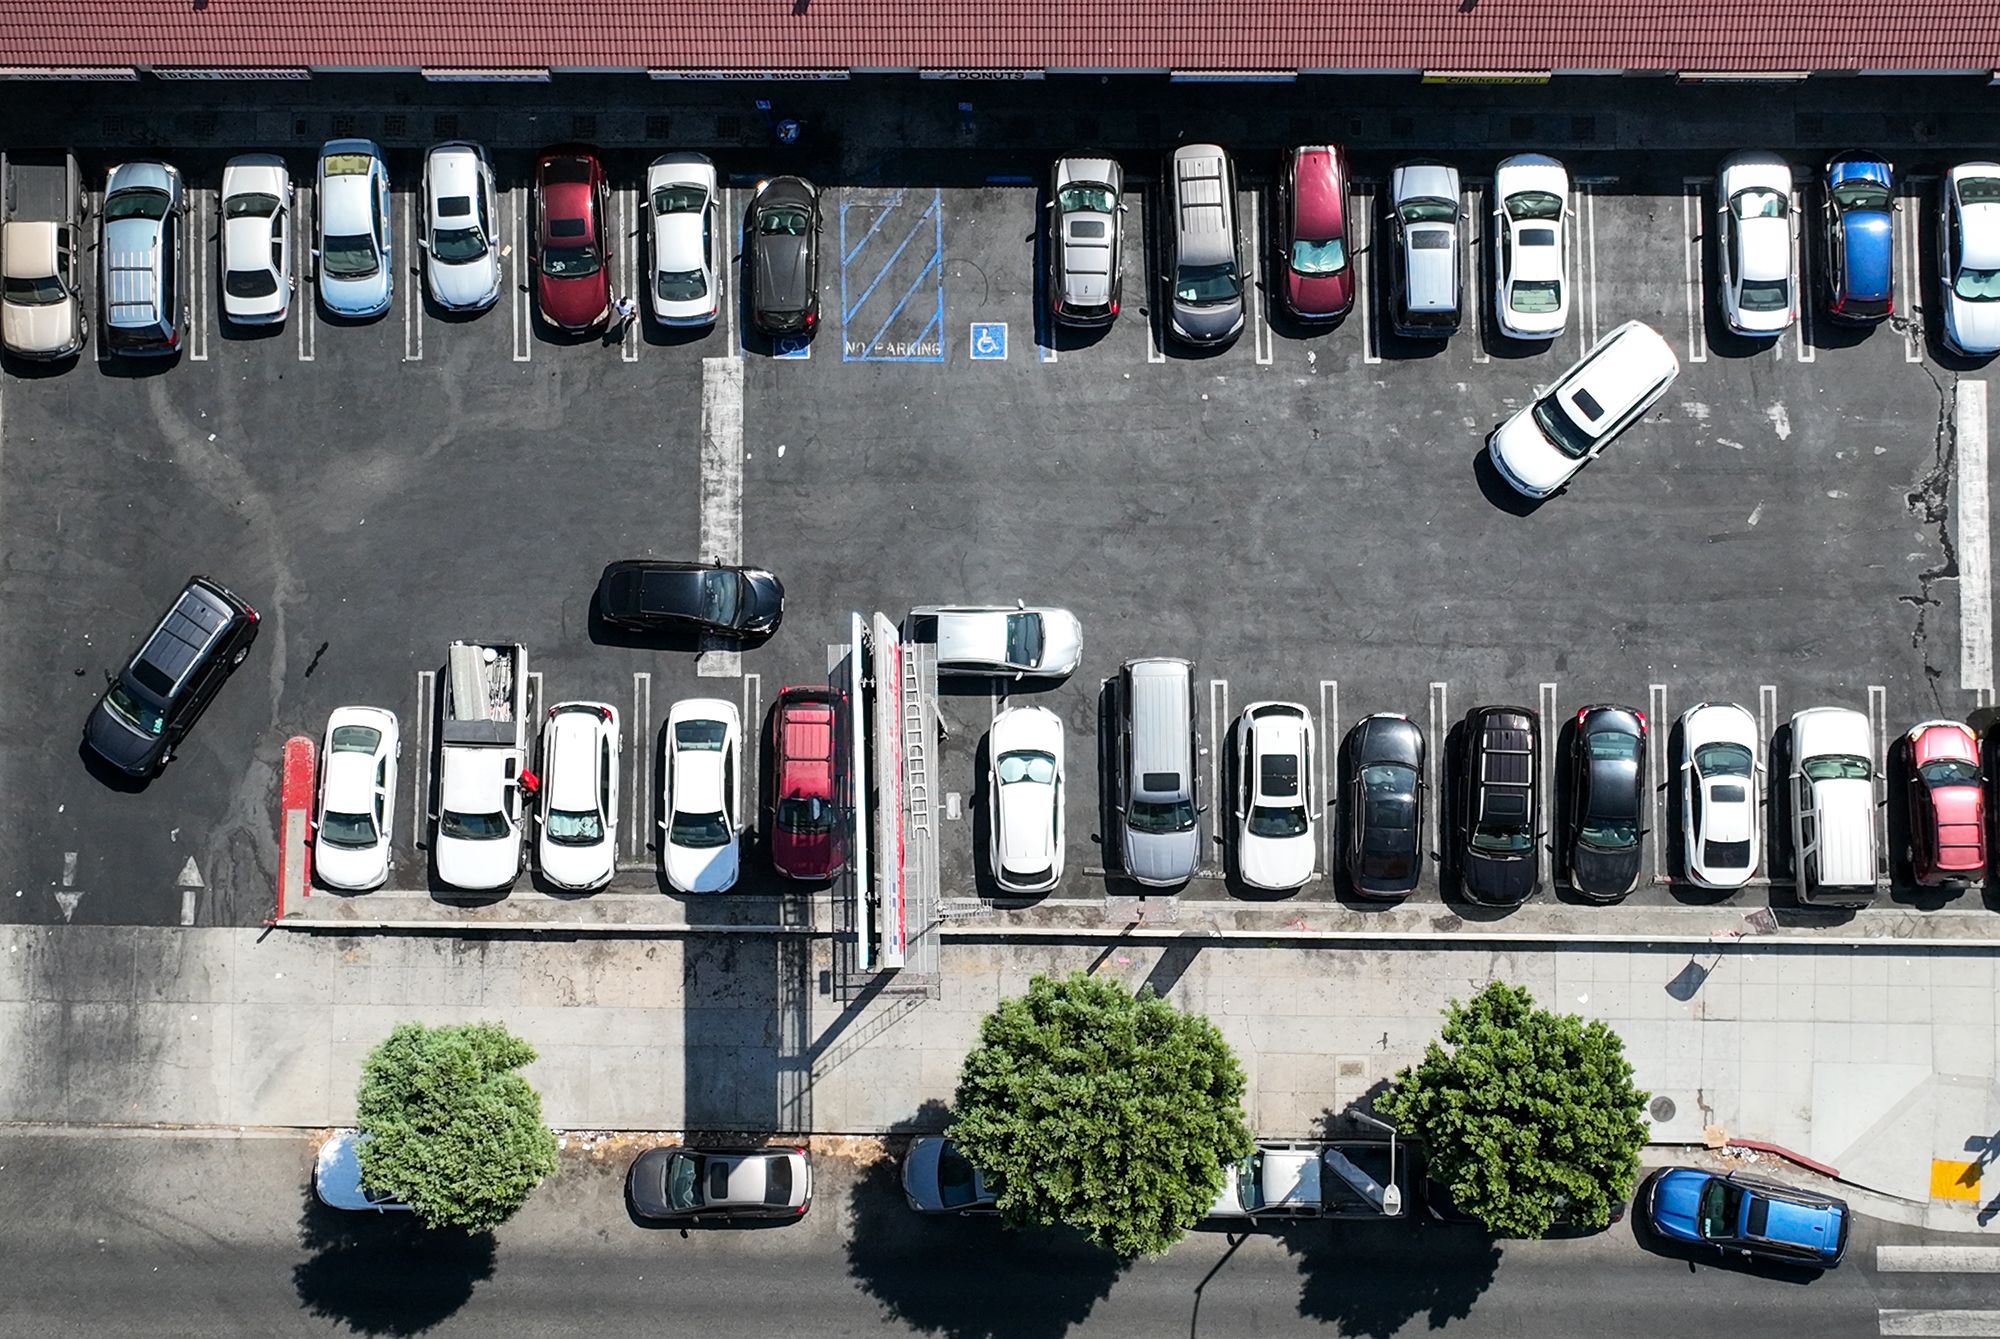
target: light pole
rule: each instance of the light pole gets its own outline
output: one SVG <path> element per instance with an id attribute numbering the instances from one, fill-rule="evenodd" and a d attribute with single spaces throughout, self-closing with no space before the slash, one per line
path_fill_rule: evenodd
<path id="1" fill-rule="evenodd" d="M 1383 1189 L 1381 1208 L 1384 1216 L 1399 1216 L 1402 1210 L 1402 1196 L 1396 1173 L 1396 1156 L 1398 1132 L 1393 1126 L 1367 1113 L 1356 1111 L 1351 1113 L 1356 1119 L 1386 1132 L 1390 1137 L 1390 1152 L 1388 1182 Z"/>

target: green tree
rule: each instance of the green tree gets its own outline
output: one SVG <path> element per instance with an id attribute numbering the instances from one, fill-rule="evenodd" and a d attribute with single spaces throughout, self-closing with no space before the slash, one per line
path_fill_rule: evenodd
<path id="1" fill-rule="evenodd" d="M 1025 996 L 1006 1000 L 982 1022 L 980 1041 L 964 1062 L 955 1097 L 956 1116 L 949 1133 L 969 1161 L 999 1181 L 999 1209 L 1012 1226 L 1066 1224 L 1125 1258 L 1166 1250 L 1209 1209 L 1221 1188 L 1224 1163 L 1248 1155 L 1252 1141 L 1242 1113 L 1245 1074 L 1217 1028 L 1205 1017 L 1183 1013 L 1149 991 L 1136 996 L 1116 982 L 1078 972 L 1066 978 L 1034 977 Z"/>
<path id="2" fill-rule="evenodd" d="M 539 1096 L 517 1070 L 536 1059 L 535 1050 L 494 1022 L 439 1027 L 407 1022 L 397 1027 L 365 1060 L 358 1100 L 362 1183 L 403 1199 L 427 1227 L 491 1228 L 511 1216 L 557 1164 L 556 1138 L 543 1122 Z"/>
<path id="3" fill-rule="evenodd" d="M 1603 1023 L 1537 1009 L 1528 990 L 1495 981 L 1469 1002 L 1452 1001 L 1440 1039 L 1430 1043 L 1421 1062 L 1400 1072 L 1374 1109 L 1406 1135 L 1425 1142 L 1430 1178 L 1447 1186 L 1455 1203 L 1499 1235 L 1541 1238 L 1559 1221 L 1583 1227 L 1602 1227 L 1631 1190 L 1648 1133 L 1642 1114 L 1649 1095 L 1635 1088 L 1621 1038 Z"/>

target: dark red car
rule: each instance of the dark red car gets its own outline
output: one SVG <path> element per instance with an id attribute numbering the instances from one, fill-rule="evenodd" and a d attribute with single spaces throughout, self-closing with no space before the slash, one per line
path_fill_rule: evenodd
<path id="1" fill-rule="evenodd" d="M 1983 878 L 1986 864 L 1983 779 L 1980 771 L 1977 740 L 1966 726 L 1955 721 L 1929 721 L 1909 731 L 1909 824 L 1912 867 L 1918 883 L 1930 886 L 1969 883 Z"/>
<path id="2" fill-rule="evenodd" d="M 607 320 L 612 300 L 610 285 L 611 248 L 609 239 L 610 189 L 602 164 L 595 152 L 578 146 L 548 150 L 537 159 L 535 182 L 535 225 L 534 232 L 537 299 L 543 319 L 559 329 L 575 333 L 589 332 Z"/>
<path id="3" fill-rule="evenodd" d="M 1333 321 L 1345 316 L 1352 306 L 1355 288 L 1352 265 L 1347 242 L 1345 154 L 1337 145 L 1302 146 L 1291 151 L 1280 177 L 1277 215 L 1279 256 L 1276 261 L 1283 274 L 1281 297 L 1287 312 L 1301 321 Z"/>
<path id="4" fill-rule="evenodd" d="M 840 724 L 839 697 L 833 690 L 819 687 L 787 687 L 780 692 L 772 712 L 773 781 L 770 820 L 767 824 L 773 867 L 781 874 L 800 880 L 824 880 L 833 876 L 843 864 L 839 815 L 835 800 L 835 762 Z"/>

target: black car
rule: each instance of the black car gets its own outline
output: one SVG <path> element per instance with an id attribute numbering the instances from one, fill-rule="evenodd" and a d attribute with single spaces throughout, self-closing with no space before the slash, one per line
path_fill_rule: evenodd
<path id="1" fill-rule="evenodd" d="M 113 677 L 84 724 L 84 741 L 93 753 L 128 776 L 149 777 L 163 769 L 230 673 L 244 661 L 258 631 L 258 615 L 246 602 L 212 579 L 197 575 L 190 581 L 129 662 Z"/>
<path id="2" fill-rule="evenodd" d="M 1641 870 L 1644 832 L 1640 820 L 1647 761 L 1647 725 L 1643 713 L 1622 706 L 1600 705 L 1579 710 L 1569 752 L 1571 809 L 1566 857 L 1571 885 L 1580 896 L 1607 902 L 1623 897 L 1636 885 Z"/>
<path id="3" fill-rule="evenodd" d="M 647 631 L 692 631 L 737 637 L 762 636 L 776 631 L 782 620 L 784 600 L 783 584 L 770 572 L 751 568 L 661 560 L 624 560 L 607 565 L 600 579 L 596 598 L 602 618 L 611 625 Z"/>
<path id="4" fill-rule="evenodd" d="M 1356 724 L 1346 740 L 1347 769 L 1342 790 L 1348 801 L 1347 872 L 1355 894 L 1368 898 L 1397 898 L 1414 891 L 1421 877 L 1425 743 L 1422 731 L 1404 715 L 1375 714 Z"/>
<path id="5" fill-rule="evenodd" d="M 1491 905 L 1518 905 L 1539 892 L 1538 826 L 1539 714 L 1517 706 L 1481 706 L 1470 711 L 1463 722 L 1464 755 L 1456 814 L 1458 869 L 1463 890 L 1470 900 Z"/>
<path id="6" fill-rule="evenodd" d="M 749 242 L 747 253 L 751 317 L 758 329 L 770 335 L 811 333 L 819 315 L 818 242 L 821 224 L 817 187 L 800 177 L 784 175 L 761 184 L 750 202 L 747 223 Z"/>

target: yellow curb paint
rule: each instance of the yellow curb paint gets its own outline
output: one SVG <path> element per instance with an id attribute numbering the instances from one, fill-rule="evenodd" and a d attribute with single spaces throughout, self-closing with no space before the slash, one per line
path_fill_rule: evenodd
<path id="1" fill-rule="evenodd" d="M 1980 1164 L 1975 1162 L 1939 1159 L 1932 1159 L 1930 1197 L 1951 1200 L 1975 1202 L 1980 1201 Z"/>

